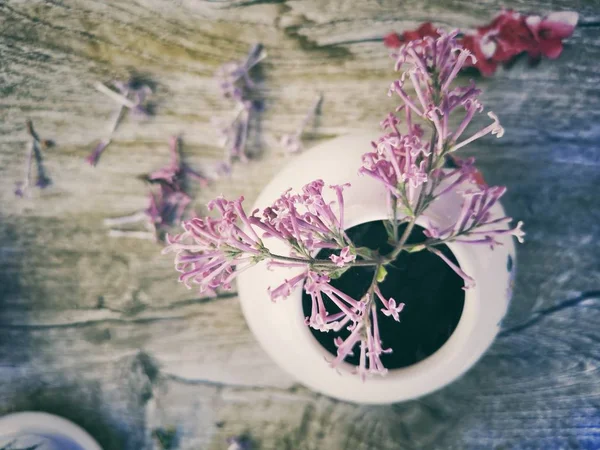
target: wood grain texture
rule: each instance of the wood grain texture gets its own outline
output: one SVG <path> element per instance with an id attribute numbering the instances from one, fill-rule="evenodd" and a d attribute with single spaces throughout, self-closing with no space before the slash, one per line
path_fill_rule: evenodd
<path id="1" fill-rule="evenodd" d="M 235 295 L 202 300 L 176 283 L 170 258 L 160 256 L 160 248 L 150 242 L 109 238 L 101 220 L 144 209 L 146 186 L 136 177 L 166 163 L 168 136 L 183 132 L 185 158 L 194 168 L 211 167 L 221 156 L 210 117 L 230 115 L 232 106 L 219 97 L 212 74 L 221 62 L 241 57 L 254 42 L 262 42 L 270 55 L 262 67 L 259 94 L 265 101 L 255 159 L 246 165 L 236 165 L 232 175 L 193 192 L 197 211 L 216 194 L 244 195 L 251 203 L 271 176 L 292 159 L 275 145 L 279 135 L 294 130 L 318 91 L 325 99 L 312 144 L 359 128 L 373 128 L 393 104 L 383 96 L 393 76 L 386 49 L 373 38 L 429 20 L 446 27 L 469 27 L 487 21 L 501 3 L 496 1 L 267 1 L 127 0 L 17 1 L 0 1 L 0 413 L 36 408 L 63 415 L 87 428 L 107 450 L 157 449 L 152 430 L 176 426 L 180 449 L 224 449 L 226 436 L 248 432 L 259 449 L 600 449 L 600 204 L 596 195 L 600 180 L 600 26 L 600 5 L 594 1 L 507 1 L 502 4 L 522 11 L 577 10 L 588 25 L 577 28 L 559 61 L 544 61 L 533 69 L 523 60 L 482 83 L 485 104 L 499 115 L 507 131 L 502 140 L 484 139 L 474 152 L 488 181 L 508 185 L 505 208 L 527 224 L 528 242 L 518 249 L 518 274 L 514 299 L 501 336 L 475 368 L 451 386 L 417 401 L 382 407 L 355 406 L 319 396 L 299 386 L 268 359 L 246 327 Z M 93 89 L 93 82 L 127 78 L 136 73 L 154 83 L 156 115 L 146 123 L 126 119 L 96 169 L 83 163 L 114 111 L 114 103 Z M 54 185 L 28 199 L 16 200 L 12 193 L 25 159 L 25 118 L 31 118 L 42 137 L 56 140 L 57 146 L 46 153 L 46 167 Z"/>

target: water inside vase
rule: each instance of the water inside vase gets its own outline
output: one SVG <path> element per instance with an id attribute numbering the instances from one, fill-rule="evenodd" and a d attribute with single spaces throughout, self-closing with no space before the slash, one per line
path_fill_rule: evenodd
<path id="1" fill-rule="evenodd" d="M 454 331 L 460 319 L 464 304 L 463 280 L 437 256 L 427 251 L 412 253 L 402 252 L 393 264 L 387 266 L 388 273 L 384 282 L 379 285 L 385 298 L 393 297 L 397 303 L 406 303 L 400 315 L 400 323 L 378 311 L 379 330 L 384 348 L 393 348 L 393 353 L 382 355 L 381 360 L 387 369 L 395 369 L 409 366 L 419 362 L 432 355 L 447 341 Z M 372 221 L 347 229 L 348 235 L 355 245 L 367 247 L 385 254 L 392 250 L 382 221 Z M 373 277 L 373 268 L 352 267 L 339 278 L 331 281 L 332 285 L 358 300 L 366 293 Z M 332 355 L 336 355 L 336 347 L 333 341 L 336 336 L 341 336 L 344 340 L 350 333 L 345 327 L 338 332 L 323 332 L 309 328 L 316 340 Z M 413 231 L 408 243 L 416 243 L 424 241 L 423 229 L 417 226 Z M 311 297 L 303 291 L 303 310 L 306 317 L 311 315 Z M 339 308 L 330 300 L 323 296 L 328 314 L 339 312 Z M 346 357 L 346 362 L 358 366 L 360 352 L 357 345 L 353 356 Z M 457 260 L 447 246 L 437 246 L 441 251 L 457 265 Z M 328 258 L 332 251 L 324 249 L 316 257 L 321 258 Z"/>

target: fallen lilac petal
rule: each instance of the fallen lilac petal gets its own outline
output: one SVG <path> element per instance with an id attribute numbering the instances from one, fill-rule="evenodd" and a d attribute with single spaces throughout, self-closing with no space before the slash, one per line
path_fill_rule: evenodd
<path id="1" fill-rule="evenodd" d="M 96 166 L 98 162 L 101 155 L 108 146 L 110 144 L 110 140 L 101 140 L 96 146 L 92 152 L 88 157 L 86 157 L 85 161 L 92 166 Z"/>
<path id="2" fill-rule="evenodd" d="M 182 191 L 185 180 L 185 176 L 188 175 L 195 180 L 199 182 L 202 187 L 208 185 L 208 179 L 199 173 L 195 171 L 181 161 L 181 138 L 174 136 L 170 138 L 169 146 L 170 152 L 170 160 L 169 164 L 149 174 L 147 178 L 150 182 L 157 183 L 155 182 L 168 184 L 174 191 Z"/>
<path id="3" fill-rule="evenodd" d="M 129 215 L 113 218 L 106 218 L 103 220 L 103 224 L 108 227 L 112 227 L 134 223 L 147 220 L 149 215 L 144 211 L 140 211 Z"/>
<path id="4" fill-rule="evenodd" d="M 111 89 L 105 85 L 98 82 L 94 84 L 95 89 L 107 96 L 120 105 L 125 106 L 131 109 L 136 108 L 136 103 L 131 100 L 127 97 L 127 91 L 123 94 L 117 92 Z"/>
<path id="5" fill-rule="evenodd" d="M 156 234 L 151 232 L 124 230 L 110 229 L 108 233 L 108 237 L 121 238 L 130 238 L 155 241 L 157 240 Z"/>
<path id="6" fill-rule="evenodd" d="M 213 119 L 212 122 L 221 136 L 219 144 L 225 151 L 225 163 L 230 166 L 235 158 L 245 163 L 248 159 L 246 151 L 246 143 L 251 113 L 253 109 L 251 102 L 246 101 L 239 104 L 233 119 L 229 123 L 219 119 Z"/>
<path id="7" fill-rule="evenodd" d="M 19 197 L 23 197 L 25 193 L 26 188 L 23 182 L 17 182 L 16 184 L 15 182 L 15 187 L 14 194 Z"/>
<path id="8" fill-rule="evenodd" d="M 135 89 L 130 83 L 125 83 L 116 81 L 112 84 L 120 91 L 118 92 L 99 82 L 93 85 L 97 90 L 110 98 L 117 103 L 119 107 L 109 124 L 106 137 L 101 140 L 94 150 L 85 160 L 91 165 L 96 166 L 99 161 L 100 156 L 109 144 L 124 115 L 124 109 L 127 108 L 136 116 L 149 116 L 146 99 L 152 92 L 148 86 L 143 85 Z M 133 100 L 129 98 L 133 95 Z"/>
<path id="9" fill-rule="evenodd" d="M 315 116 L 321 105 L 323 98 L 322 94 L 319 93 L 315 101 L 304 117 L 294 134 L 287 134 L 282 136 L 280 143 L 288 152 L 293 153 L 300 152 L 303 148 L 301 139 L 310 120 Z"/>
<path id="10" fill-rule="evenodd" d="M 182 168 L 183 173 L 189 176 L 197 181 L 202 187 L 206 187 L 209 183 L 209 179 L 203 175 L 187 166 L 188 165 L 184 164 L 183 163 Z"/>
<path id="11" fill-rule="evenodd" d="M 113 135 L 117 129 L 122 119 L 125 106 L 121 102 L 118 109 L 109 123 L 107 131 L 107 137 L 101 140 L 97 145 L 90 155 L 86 158 L 86 162 L 87 162 L 92 166 L 96 166 L 99 161 L 101 155 L 111 142 Z M 98 83 L 97 85 L 102 87 L 116 95 L 119 95 L 102 84 Z M 125 91 L 125 95 L 128 93 Z"/>
<path id="12" fill-rule="evenodd" d="M 291 153 L 297 153 L 303 150 L 303 146 L 301 141 L 299 137 L 295 134 L 284 134 L 280 140 L 280 145 L 287 151 Z"/>
<path id="13" fill-rule="evenodd" d="M 267 53 L 261 43 L 253 45 L 245 59 L 242 61 L 230 61 L 225 63 L 218 68 L 216 74 L 219 86 L 224 97 L 236 100 L 243 100 L 247 90 L 254 88 L 254 83 L 250 76 L 249 72 L 254 66 L 267 57 Z"/>
<path id="14" fill-rule="evenodd" d="M 14 192 L 16 196 L 23 197 L 31 185 L 31 170 L 33 161 L 35 161 L 36 169 L 36 175 L 34 185 L 42 189 L 50 185 L 51 181 L 45 171 L 43 163 L 43 157 L 41 151 L 42 142 L 52 142 L 50 141 L 41 141 L 38 135 L 35 131 L 31 120 L 27 120 L 27 129 L 31 139 L 31 141 L 28 146 L 25 168 L 25 172 L 23 181 L 15 183 L 15 188 Z"/>
<path id="15" fill-rule="evenodd" d="M 134 116 L 138 116 L 146 118 L 150 116 L 149 106 L 147 101 L 148 97 L 152 94 L 152 90 L 148 86 L 144 85 L 137 89 L 132 89 L 132 93 L 134 98 L 134 106 L 132 109 Z"/>
<path id="16" fill-rule="evenodd" d="M 51 184 L 51 180 L 47 175 L 44 168 L 42 155 L 40 150 L 39 143 L 36 141 L 33 146 L 34 154 L 34 159 L 35 157 L 37 171 L 36 172 L 36 179 L 35 186 L 36 186 L 42 189 L 50 185 Z"/>
<path id="17" fill-rule="evenodd" d="M 34 142 L 31 142 L 28 149 L 25 166 L 25 172 L 23 181 L 15 183 L 15 194 L 19 197 L 23 197 L 30 185 L 31 169 L 32 164 L 33 160 L 34 150 Z"/>

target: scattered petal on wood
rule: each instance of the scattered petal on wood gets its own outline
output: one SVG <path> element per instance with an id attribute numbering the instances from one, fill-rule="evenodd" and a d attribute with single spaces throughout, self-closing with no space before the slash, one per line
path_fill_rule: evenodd
<path id="1" fill-rule="evenodd" d="M 292 134 L 286 134 L 282 136 L 280 143 L 284 149 L 291 153 L 296 153 L 303 150 L 303 145 L 301 139 L 310 120 L 315 117 L 321 105 L 323 99 L 323 95 L 319 94 L 316 99 L 316 100 L 309 110 L 300 124 L 296 132 Z"/>
<path id="2" fill-rule="evenodd" d="M 578 22 L 578 13 L 569 11 L 551 13 L 545 16 L 522 14 L 510 9 L 501 11 L 489 24 L 479 27 L 475 30 L 464 30 L 463 35 L 458 41 L 462 46 L 472 52 L 477 59 L 464 67 L 474 66 L 485 76 L 493 75 L 499 65 L 508 63 L 521 53 L 526 53 L 534 63 L 543 56 L 554 60 L 561 54 L 563 47 L 562 41 L 571 36 Z M 411 31 L 406 31 L 401 34 L 391 33 L 384 37 L 384 44 L 390 48 L 398 48 L 411 41 L 428 37 L 438 38 L 440 34 L 429 21 L 421 25 L 418 29 Z"/>
<path id="3" fill-rule="evenodd" d="M 257 111 L 256 102 L 249 98 L 255 83 L 250 76 L 250 71 L 254 67 L 268 55 L 261 44 L 256 44 L 251 49 L 245 60 L 228 62 L 224 64 L 217 70 L 216 75 L 223 97 L 233 100 L 237 106 L 232 120 L 213 119 L 213 123 L 217 130 L 220 137 L 219 145 L 225 149 L 225 163 L 229 167 L 235 159 L 245 163 L 248 159 L 246 147 L 252 113 Z"/>
<path id="4" fill-rule="evenodd" d="M 185 186 L 186 174 L 204 186 L 208 183 L 208 179 L 183 163 L 180 152 L 181 142 L 180 137 L 172 136 L 169 145 L 171 155 L 169 164 L 149 174 L 146 179 L 151 183 L 150 191 L 148 195 L 148 205 L 146 209 L 123 217 L 104 219 L 104 225 L 110 227 L 119 227 L 135 223 L 142 222 L 147 231 L 143 232 L 119 229 L 110 229 L 110 235 L 114 237 L 129 237 L 145 239 L 153 239 L 161 242 L 169 226 L 180 223 L 183 218 L 185 210 L 191 201 L 191 197 L 185 192 Z"/>
<path id="5" fill-rule="evenodd" d="M 130 81 L 126 83 L 118 81 L 111 83 L 117 88 L 118 92 L 101 83 L 96 83 L 94 86 L 97 90 L 110 98 L 120 106 L 116 111 L 113 119 L 109 124 L 106 136 L 97 145 L 90 155 L 85 159 L 91 166 L 96 166 L 101 155 L 111 142 L 114 134 L 123 118 L 125 107 L 132 111 L 134 117 L 150 117 L 149 106 L 147 100 L 152 92 L 149 86 L 143 85 L 136 86 Z"/>
<path id="6" fill-rule="evenodd" d="M 31 121 L 27 120 L 27 128 L 31 138 L 28 148 L 25 166 L 24 180 L 15 184 L 15 195 L 19 197 L 23 197 L 31 185 L 31 173 L 32 163 L 35 159 L 36 167 L 36 173 L 35 186 L 43 189 L 51 184 L 51 180 L 46 173 L 43 164 L 42 148 L 46 149 L 51 147 L 54 145 L 53 141 L 47 140 L 41 140 L 35 130 Z"/>

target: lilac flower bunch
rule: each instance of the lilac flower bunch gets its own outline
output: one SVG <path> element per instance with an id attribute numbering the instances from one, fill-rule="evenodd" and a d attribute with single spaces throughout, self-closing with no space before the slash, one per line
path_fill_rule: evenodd
<path id="1" fill-rule="evenodd" d="M 163 237 L 168 225 L 181 222 L 186 208 L 192 200 L 185 190 L 186 179 L 190 178 L 196 181 L 202 186 L 207 186 L 209 179 L 182 162 L 180 153 L 181 139 L 176 136 L 172 136 L 169 143 L 169 148 L 171 156 L 169 164 L 150 173 L 146 178 L 153 188 L 148 192 L 148 208 L 127 216 L 103 220 L 106 226 L 111 227 L 109 234 L 113 237 L 130 237 L 160 241 Z M 138 222 L 142 222 L 146 231 L 136 231 L 113 228 Z"/>
<path id="2" fill-rule="evenodd" d="M 291 134 L 286 134 L 281 137 L 280 143 L 284 149 L 291 153 L 297 153 L 302 151 L 304 147 L 301 139 L 309 122 L 313 119 L 319 109 L 323 99 L 322 94 L 319 94 L 311 107 L 306 114 L 295 133 Z"/>
<path id="3" fill-rule="evenodd" d="M 257 109 L 255 102 L 250 99 L 250 93 L 256 86 L 249 72 L 268 55 L 261 44 L 257 44 L 252 47 L 244 60 L 227 62 L 218 68 L 216 76 L 221 93 L 223 97 L 232 101 L 236 105 L 232 120 L 215 119 L 213 122 L 220 136 L 220 145 L 225 151 L 225 160 L 223 166 L 226 171 L 230 170 L 232 162 L 237 159 L 245 163 L 248 159 L 247 144 L 250 123 L 252 115 Z"/>
<path id="4" fill-rule="evenodd" d="M 385 223 L 392 249 L 387 255 L 354 245 L 344 229 L 344 190 L 348 185 L 326 186 L 320 179 L 306 185 L 298 192 L 286 191 L 267 208 L 246 213 L 243 207 L 243 197 L 233 202 L 220 197 L 208 204 L 219 216 L 192 219 L 183 223 L 184 232 L 168 238 L 167 252 L 174 252 L 179 279 L 189 287 L 197 284 L 202 292 L 214 294 L 218 288 L 229 289 L 236 275 L 261 261 L 267 261 L 268 266 L 294 268 L 296 275 L 269 289 L 270 298 L 275 301 L 286 298 L 296 289 L 303 288 L 311 300 L 310 316 L 306 317 L 306 325 L 323 332 L 338 331 L 345 327 L 350 333 L 346 338 L 336 337 L 337 355 L 330 363 L 334 369 L 357 350 L 360 362 L 355 370 L 363 380 L 370 375 L 384 375 L 387 371 L 380 357 L 393 349 L 384 348 L 379 331 L 379 320 L 399 321 L 405 303 L 383 296 L 380 286 L 387 274 L 386 267 L 394 262 L 401 252 L 428 251 L 440 257 L 464 280 L 464 289 L 473 288 L 475 281 L 437 248 L 449 242 L 496 247 L 500 236 L 512 235 L 523 242 L 522 222 L 511 227 L 511 218 L 492 216 L 491 209 L 506 191 L 504 187 L 486 185 L 474 164 L 474 158 L 461 159 L 453 155 L 457 150 L 488 134 L 501 137 L 504 131 L 494 113 L 488 111 L 492 123 L 471 134 L 467 132 L 468 124 L 484 109 L 478 99 L 480 92 L 472 83 L 466 86 L 457 85 L 456 76 L 467 61 L 474 63 L 474 56 L 457 44 L 456 32 L 409 42 L 393 54 L 397 69 L 403 75 L 390 86 L 389 95 L 398 97 L 402 103 L 380 123 L 385 132 L 364 155 L 360 173 L 372 177 L 384 186 L 388 194 L 389 218 Z M 423 216 L 429 207 L 451 191 L 462 194 L 462 206 L 453 225 L 443 229 Z M 353 298 L 335 287 L 331 282 L 356 265 L 366 267 L 373 272 L 372 283 L 361 297 Z M 425 241 L 410 245 L 409 239 L 419 217 L 425 222 Z M 273 253 L 265 243 L 273 239 L 283 242 L 288 250 L 283 254 Z M 333 190 L 335 201 L 327 202 L 323 195 L 325 188 Z M 321 249 L 328 249 L 329 258 L 318 258 Z M 458 126 L 451 127 L 450 115 L 458 118 Z M 446 164 L 451 158 L 456 168 L 447 169 Z M 327 309 L 327 305 L 335 305 L 335 311 Z"/>
<path id="5" fill-rule="evenodd" d="M 114 81 L 112 84 L 116 90 L 114 90 L 101 83 L 96 83 L 95 88 L 100 92 L 112 99 L 118 106 L 112 119 L 109 123 L 106 134 L 100 141 L 86 159 L 86 162 L 92 166 L 96 166 L 102 154 L 110 144 L 113 136 L 122 120 L 125 114 L 125 110 L 129 109 L 135 117 L 147 118 L 150 114 L 148 99 L 152 92 L 151 88 L 144 84 L 139 85 L 130 80 L 129 82 Z"/>
<path id="6" fill-rule="evenodd" d="M 42 150 L 52 147 L 55 142 L 48 140 L 42 140 L 34 129 L 32 121 L 28 119 L 27 124 L 27 131 L 30 136 L 30 140 L 28 147 L 23 180 L 15 183 L 15 195 L 19 197 L 24 197 L 31 185 L 31 171 L 34 161 L 36 168 L 35 186 L 43 189 L 50 185 L 51 181 L 44 168 L 43 161 Z"/>

